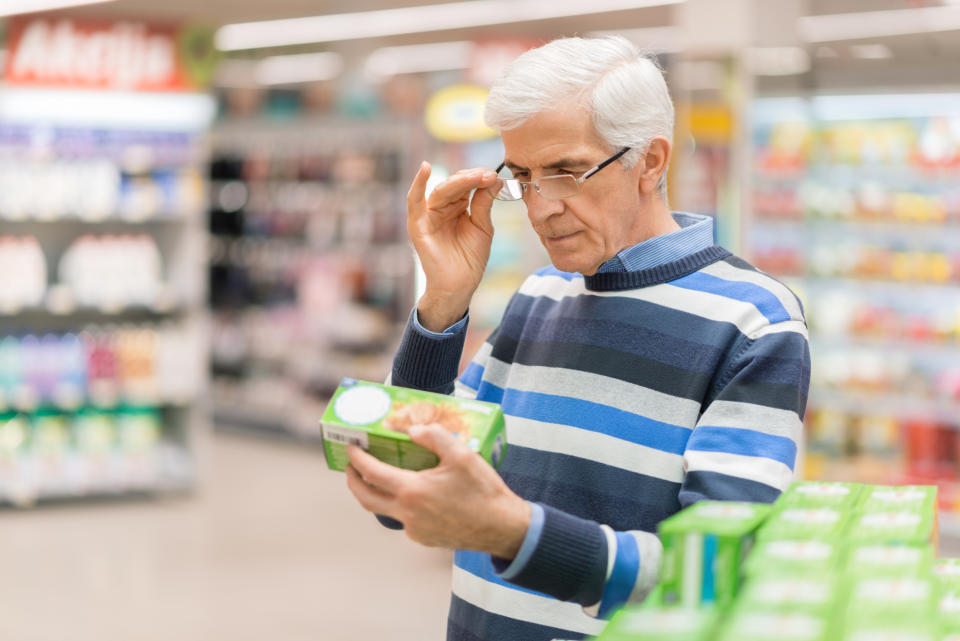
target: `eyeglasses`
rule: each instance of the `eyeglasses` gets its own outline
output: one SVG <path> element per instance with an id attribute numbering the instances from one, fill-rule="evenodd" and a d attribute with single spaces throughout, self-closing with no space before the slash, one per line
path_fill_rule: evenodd
<path id="1" fill-rule="evenodd" d="M 501 177 L 496 185 L 488 189 L 492 197 L 498 200 L 509 201 L 521 200 L 528 193 L 528 189 L 531 185 L 541 197 L 553 200 L 568 198 L 579 193 L 583 182 L 616 160 L 629 151 L 631 147 L 624 147 L 613 155 L 586 171 L 578 178 L 568 174 L 546 176 L 534 181 L 522 181 L 518 179 Z M 501 163 L 496 171 L 498 175 L 503 170 L 505 163 Z"/>

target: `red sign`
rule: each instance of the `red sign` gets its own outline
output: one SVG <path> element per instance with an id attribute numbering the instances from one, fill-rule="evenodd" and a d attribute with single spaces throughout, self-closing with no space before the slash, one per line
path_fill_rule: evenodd
<path id="1" fill-rule="evenodd" d="M 96 22 L 57 16 L 29 16 L 12 19 L 9 24 L 9 47 L 4 75 L 7 85 L 61 87 L 142 91 L 183 91 L 197 88 L 212 57 L 210 52 L 194 50 L 203 46 L 199 38 L 200 34 L 171 26 L 156 26 L 132 21 Z"/>

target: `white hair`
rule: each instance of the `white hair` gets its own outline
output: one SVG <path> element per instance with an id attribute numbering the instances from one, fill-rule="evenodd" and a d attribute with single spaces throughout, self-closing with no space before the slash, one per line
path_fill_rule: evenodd
<path id="1" fill-rule="evenodd" d="M 523 124 L 527 119 L 560 103 L 576 101 L 589 109 L 595 131 L 612 153 L 624 147 L 632 148 L 620 160 L 626 168 L 634 167 L 654 137 L 663 137 L 672 142 L 674 108 L 661 69 L 654 59 L 644 54 L 622 36 L 612 36 L 601 38 L 561 38 L 524 53 L 507 66 L 492 88 L 486 102 L 484 117 L 487 125 L 498 131 L 513 129 Z M 658 184 L 662 196 L 666 197 L 666 170 Z"/>

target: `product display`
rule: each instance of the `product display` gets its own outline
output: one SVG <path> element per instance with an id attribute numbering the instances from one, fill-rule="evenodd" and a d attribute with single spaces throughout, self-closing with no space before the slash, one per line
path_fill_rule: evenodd
<path id="1" fill-rule="evenodd" d="M 735 599 L 740 583 L 740 566 L 751 545 L 757 528 L 767 515 L 770 506 L 761 504 L 729 502 L 725 503 L 703 501 L 661 522 L 659 532 L 664 548 L 661 576 L 664 603 L 691 607 L 713 602 L 725 607 Z"/>
<path id="2" fill-rule="evenodd" d="M 413 425 L 440 425 L 495 467 L 499 466 L 506 454 L 507 444 L 502 410 L 496 404 L 463 399 L 406 388 L 348 379 L 344 380 L 334 394 L 322 419 L 322 432 L 327 463 L 331 470 L 343 471 L 349 463 L 346 452 L 347 444 L 357 445 L 382 461 L 401 468 L 418 470 L 437 466 L 438 460 L 434 453 L 412 442 L 407 432 Z"/>
<path id="3" fill-rule="evenodd" d="M 390 368 L 392 351 L 409 316 L 414 294 L 414 263 L 405 232 L 405 199 L 410 149 L 415 145 L 416 128 L 406 121 L 367 127 L 347 120 L 295 120 L 283 124 L 257 120 L 256 126 L 227 120 L 215 129 L 210 222 L 210 300 L 214 314 L 213 362 L 215 415 L 227 423 L 317 439 L 317 417 L 345 373 L 378 381 Z"/>
<path id="4" fill-rule="evenodd" d="M 960 505 L 960 443 L 957 439 L 960 411 L 960 309 L 960 190 L 956 187 L 960 171 L 960 120 L 944 105 L 955 96 L 926 94 L 895 102 L 904 96 L 812 96 L 800 99 L 759 99 L 754 103 L 752 127 L 755 147 L 749 227 L 751 254 L 758 267 L 788 281 L 804 300 L 810 332 L 812 363 L 811 386 L 806 418 L 809 437 L 804 477 L 879 482 L 938 484 L 941 509 L 956 511 Z"/>
<path id="5" fill-rule="evenodd" d="M 206 142 L 204 136 L 213 103 L 204 96 L 170 91 L 160 94 L 108 91 L 101 88 L 75 92 L 65 87 L 28 88 L 4 85 L 0 117 L 0 275 L 0 405 L 0 503 L 26 504 L 75 497 L 184 490 L 193 484 L 195 431 L 205 425 L 206 354 L 203 267 Z"/>
<path id="6" fill-rule="evenodd" d="M 772 506 L 756 504 L 754 512 L 742 508 L 751 504 L 699 502 L 663 522 L 660 533 L 665 552 L 660 583 L 647 602 L 639 606 L 627 606 L 612 619 L 598 641 L 692 640 L 705 641 L 808 639 L 817 641 L 891 639 L 939 641 L 957 632 L 960 560 L 933 558 L 936 543 L 928 527 L 936 519 L 936 486 L 868 486 L 850 483 L 802 482 L 793 484 Z M 675 599 L 678 568 L 688 569 L 684 577 L 698 574 L 688 568 L 723 573 L 731 577 L 725 583 L 738 586 L 724 599 Z M 739 553 L 723 560 L 702 542 L 732 536 L 741 533 Z M 729 514 L 741 518 L 734 532 Z M 758 543 L 751 547 L 749 537 L 755 532 Z M 697 517 L 706 510 L 711 519 Z"/>
<path id="7" fill-rule="evenodd" d="M 88 407 L 68 413 L 44 409 L 27 414 L 12 412 L 0 413 L 0 500 L 24 506 L 46 496 L 62 497 L 179 488 L 190 482 L 190 459 L 184 448 L 162 438 L 164 416 L 158 408 L 125 406 L 109 411 Z"/>
<path id="8" fill-rule="evenodd" d="M 0 274 L 17 274 L 18 278 L 5 278 L 0 284 L 0 311 L 5 312 L 16 310 L 26 307 L 34 307 L 42 304 L 47 288 L 47 273 L 46 260 L 42 249 L 36 237 L 32 236 L 0 236 Z"/>

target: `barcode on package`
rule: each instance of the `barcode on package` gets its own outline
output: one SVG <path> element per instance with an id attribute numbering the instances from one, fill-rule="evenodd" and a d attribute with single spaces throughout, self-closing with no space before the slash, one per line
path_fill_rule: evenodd
<path id="1" fill-rule="evenodd" d="M 339 428 L 337 427 L 323 426 L 323 436 L 325 440 L 346 445 L 352 444 L 360 447 L 366 451 L 369 447 L 369 440 L 367 432 L 358 430 Z"/>

